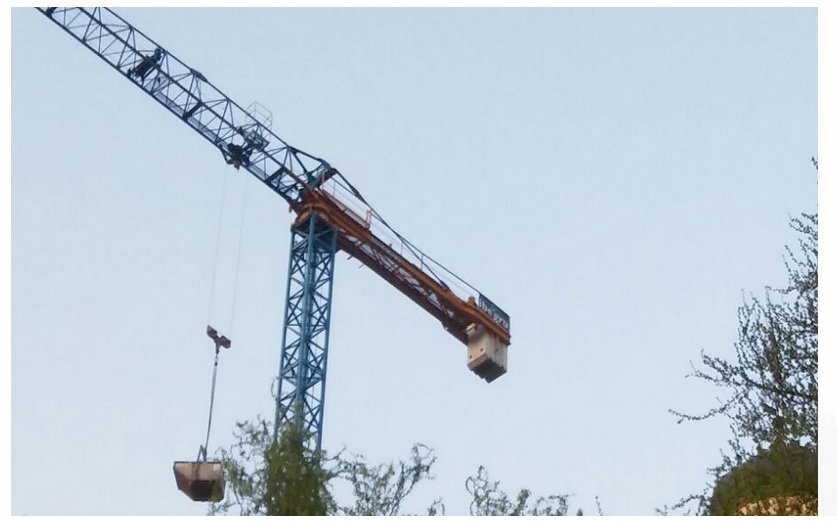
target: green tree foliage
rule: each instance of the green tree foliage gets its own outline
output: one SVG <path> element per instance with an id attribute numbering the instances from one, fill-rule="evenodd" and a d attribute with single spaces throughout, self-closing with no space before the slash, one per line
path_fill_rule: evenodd
<path id="1" fill-rule="evenodd" d="M 504 491 L 500 489 L 498 481 L 491 481 L 484 467 L 480 466 L 476 475 L 468 478 L 466 482 L 466 489 L 472 497 L 472 501 L 470 505 L 470 515 L 475 516 L 560 516 L 567 515 L 568 507 L 567 496 L 552 495 L 533 499 L 531 491 L 525 488 L 521 489 L 516 496 L 510 498 Z M 582 515 L 580 510 L 576 515 Z"/>
<path id="2" fill-rule="evenodd" d="M 218 449 L 219 460 L 224 464 L 227 492 L 224 500 L 210 505 L 209 515 L 306 515 L 389 516 L 404 515 L 403 504 L 419 483 L 432 478 L 431 471 L 436 459 L 432 449 L 420 444 L 413 445 L 408 459 L 374 465 L 368 464 L 364 456 L 341 452 L 333 456 L 312 453 L 305 445 L 305 435 L 290 426 L 282 430 L 278 441 L 274 443 L 272 426 L 260 417 L 254 422 L 237 423 L 234 444 L 228 449 Z M 567 496 L 551 496 L 534 499 L 528 489 L 521 489 L 513 499 L 500 489 L 498 482 L 490 480 L 484 468 L 480 467 L 476 475 L 466 479 L 466 488 L 473 499 L 470 510 L 472 515 L 567 515 Z M 342 505 L 333 497 L 332 488 L 339 483 L 350 485 L 351 499 Z M 425 511 L 427 515 L 444 515 L 446 510 L 442 499 L 435 499 Z"/>
<path id="3" fill-rule="evenodd" d="M 314 516 L 332 514 L 336 507 L 327 485 L 332 476 L 322 465 L 325 456 L 315 454 L 304 445 L 305 434 L 293 426 L 285 427 L 275 443 L 272 428 L 265 420 L 259 418 L 254 422 L 238 422 L 235 435 L 237 442 L 229 449 L 219 449 L 219 457 L 224 466 L 228 493 L 224 501 L 212 504 L 209 511 L 211 515 L 233 513 L 236 509 L 239 515 Z"/>
<path id="4" fill-rule="evenodd" d="M 808 448 L 792 443 L 783 443 L 779 442 L 765 450 L 761 450 L 745 462 L 732 467 L 730 471 L 718 479 L 705 510 L 705 514 L 718 516 L 743 514 L 752 515 L 793 515 L 817 513 L 817 455 Z"/>
<path id="5" fill-rule="evenodd" d="M 436 459 L 431 450 L 423 445 L 414 445 L 409 460 L 383 465 L 369 465 L 361 455 L 347 455 L 344 451 L 332 457 L 323 452 L 315 454 L 305 445 L 306 435 L 293 426 L 284 426 L 274 444 L 272 425 L 258 417 L 255 422 L 239 422 L 236 427 L 234 444 L 228 449 L 218 449 L 218 456 L 224 466 L 227 488 L 226 498 L 222 502 L 210 504 L 209 515 L 283 515 L 292 516 L 315 515 L 399 515 L 403 501 L 420 481 L 430 478 L 430 470 Z M 336 503 L 331 491 L 332 482 L 342 481 L 349 482 L 353 491 L 351 504 L 343 505 Z M 442 505 L 439 500 L 430 507 L 430 513 Z"/>
<path id="6" fill-rule="evenodd" d="M 798 249 L 786 248 L 785 262 L 789 282 L 782 288 L 766 287 L 764 299 L 747 298 L 739 309 L 739 333 L 734 361 L 701 353 L 701 368 L 693 368 L 692 376 L 729 391 L 728 399 L 704 414 L 692 415 L 672 411 L 678 418 L 678 422 L 702 420 L 717 416 L 729 418 L 732 435 L 729 452 L 722 452 L 722 464 L 710 470 L 714 479 L 703 492 L 682 499 L 671 509 L 681 509 L 697 503 L 697 512 L 704 514 L 735 514 L 743 504 L 755 504 L 750 510 L 765 512 L 795 513 L 800 510 L 816 512 L 817 488 L 818 409 L 818 214 L 804 214 L 791 220 L 790 226 L 798 234 Z M 772 505 L 757 505 L 758 500 L 775 499 Z M 786 506 L 789 498 L 797 507 Z"/>
<path id="7" fill-rule="evenodd" d="M 266 465 L 265 502 L 269 515 L 292 516 L 315 516 L 326 515 L 332 512 L 334 503 L 327 485 L 329 475 L 319 462 L 322 456 L 316 455 L 305 446 L 306 435 L 294 425 L 287 425 L 283 429 L 277 443 L 269 446 L 265 461 Z"/>
<path id="8" fill-rule="evenodd" d="M 369 466 L 362 455 L 355 455 L 345 458 L 341 454 L 335 457 L 335 477 L 346 481 L 351 485 L 353 492 L 353 505 L 337 507 L 336 515 L 358 516 L 373 516 L 377 515 L 390 516 L 399 515 L 404 501 L 418 483 L 425 479 L 431 479 L 430 471 L 436 459 L 431 448 L 416 443 L 412 448 L 409 460 Z M 440 505 L 440 501 L 434 503 L 428 511 L 431 515 Z"/>

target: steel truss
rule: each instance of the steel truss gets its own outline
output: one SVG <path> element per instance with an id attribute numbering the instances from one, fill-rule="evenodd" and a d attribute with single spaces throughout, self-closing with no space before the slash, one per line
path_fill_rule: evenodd
<path id="1" fill-rule="evenodd" d="M 317 450 L 321 446 L 328 349 L 330 317 L 335 255 L 337 248 L 337 231 L 319 218 L 316 213 L 311 213 L 291 228 L 291 236 L 289 270 L 280 367 L 276 397 L 276 416 L 274 427 L 275 432 L 285 423 L 293 423 L 301 427 L 303 431 L 314 437 L 308 439 L 309 444 L 315 440 Z"/>

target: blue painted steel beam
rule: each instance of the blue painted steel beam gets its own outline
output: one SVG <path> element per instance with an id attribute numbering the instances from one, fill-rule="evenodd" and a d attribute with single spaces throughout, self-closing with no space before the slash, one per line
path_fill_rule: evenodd
<path id="1" fill-rule="evenodd" d="M 239 159 L 240 165 L 291 204 L 299 202 L 305 183 L 315 184 L 332 171 L 328 163 L 288 144 L 215 86 L 200 72 L 176 58 L 172 53 L 137 29 L 108 8 L 67 7 L 45 8 L 40 7 L 39 11 L 167 109 L 217 148 L 229 163 Z M 240 151 L 233 157 L 232 151 Z"/>
<path id="2" fill-rule="evenodd" d="M 276 410 L 274 428 L 274 440 L 285 423 L 294 423 L 310 436 L 309 443 L 314 443 L 317 451 L 321 446 L 328 349 L 330 317 L 335 255 L 337 248 L 337 231 L 319 218 L 316 213 L 312 213 L 302 222 L 292 227 L 284 324 L 276 400 Z"/>

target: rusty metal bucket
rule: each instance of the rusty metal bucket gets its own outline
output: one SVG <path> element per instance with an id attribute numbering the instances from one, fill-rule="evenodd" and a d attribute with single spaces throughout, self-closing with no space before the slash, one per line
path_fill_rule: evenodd
<path id="1" fill-rule="evenodd" d="M 215 502 L 223 500 L 225 485 L 222 462 L 206 461 L 197 461 L 193 462 L 183 461 L 177 461 L 172 465 L 178 488 L 194 501 L 202 502 L 211 501 Z"/>

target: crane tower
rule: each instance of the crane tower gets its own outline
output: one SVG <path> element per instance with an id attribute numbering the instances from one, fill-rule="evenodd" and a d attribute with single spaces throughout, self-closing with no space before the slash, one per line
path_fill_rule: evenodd
<path id="1" fill-rule="evenodd" d="M 467 346 L 467 366 L 489 383 L 507 371 L 507 349 L 510 342 L 510 318 L 502 309 L 396 232 L 375 210 L 341 172 L 322 159 L 291 146 L 272 132 L 269 124 L 254 108 L 244 109 L 206 79 L 197 69 L 190 67 L 111 10 L 104 8 L 51 7 L 38 10 L 220 151 L 225 163 L 249 172 L 288 203 L 295 216 L 291 227 L 285 313 L 276 397 L 276 429 L 285 423 L 294 423 L 313 436 L 309 443 L 319 450 L 321 442 L 335 256 L 338 249 L 354 257 L 441 322 L 444 329 Z"/>

